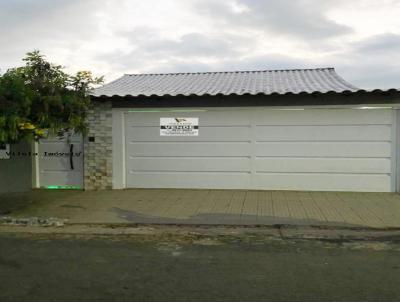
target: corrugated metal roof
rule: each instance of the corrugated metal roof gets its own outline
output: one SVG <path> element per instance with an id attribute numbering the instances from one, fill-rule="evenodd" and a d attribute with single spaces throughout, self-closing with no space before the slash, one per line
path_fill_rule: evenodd
<path id="1" fill-rule="evenodd" d="M 275 94 L 324 93 L 333 92 L 339 93 L 346 92 L 356 92 L 361 90 L 347 82 L 337 74 L 333 68 L 318 68 L 313 69 L 274 70 L 256 71 L 220 72 L 188 73 L 146 74 L 127 74 L 116 80 L 94 90 L 92 95 L 97 97 L 128 96 L 137 97 L 142 96 L 146 97 L 155 96 L 177 96 L 181 95 L 186 96 L 194 95 L 198 96 L 229 95 L 243 95 L 247 94 L 254 95 L 262 94 L 266 95 Z"/>

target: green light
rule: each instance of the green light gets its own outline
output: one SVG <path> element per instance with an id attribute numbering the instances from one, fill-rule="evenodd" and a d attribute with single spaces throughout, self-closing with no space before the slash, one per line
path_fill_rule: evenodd
<path id="1" fill-rule="evenodd" d="M 47 189 L 51 189 L 53 190 L 62 189 L 81 189 L 81 187 L 77 186 L 47 186 L 43 188 Z"/>
<path id="2" fill-rule="evenodd" d="M 44 187 L 47 189 L 58 189 L 58 186 L 46 186 L 48 187 Z"/>

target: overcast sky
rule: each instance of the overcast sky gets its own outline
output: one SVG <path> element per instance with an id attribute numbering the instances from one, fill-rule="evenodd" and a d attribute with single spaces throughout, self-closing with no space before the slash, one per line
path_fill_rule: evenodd
<path id="1" fill-rule="evenodd" d="M 91 70 L 97 75 L 105 75 L 108 82 L 125 73 L 146 73 L 276 69 L 334 67 L 345 79 L 362 88 L 400 88 L 400 0 L 153 0 L 0 0 L 0 68 L 2 72 L 11 67 L 21 65 L 21 58 L 30 50 L 39 49 L 52 61 L 66 66 L 68 71 Z"/>

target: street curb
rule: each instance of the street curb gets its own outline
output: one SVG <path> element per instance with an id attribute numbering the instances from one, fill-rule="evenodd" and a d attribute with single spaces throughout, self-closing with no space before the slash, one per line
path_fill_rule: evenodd
<path id="1" fill-rule="evenodd" d="M 0 225 L 0 234 L 33 235 L 74 235 L 103 236 L 131 236 L 164 237 L 168 236 L 175 237 L 186 236 L 209 237 L 219 237 L 230 236 L 237 237 L 244 236 L 269 238 L 273 238 L 283 240 L 314 240 L 336 242 L 363 241 L 400 242 L 400 230 L 366 230 L 332 229 L 325 229 L 309 227 L 295 227 L 291 226 L 287 227 L 282 226 L 278 227 L 266 227 L 230 226 L 226 227 L 222 226 L 190 226 L 186 225 L 182 226 L 172 225 L 144 225 L 128 226 L 100 224 L 65 224 L 67 225 L 57 227 L 51 226 L 46 227 Z"/>
<path id="2" fill-rule="evenodd" d="M 218 223 L 176 222 L 144 222 L 140 221 L 136 222 L 118 222 L 110 223 L 100 222 L 96 223 L 90 222 L 71 222 L 67 219 L 62 219 L 54 217 L 45 218 L 37 217 L 22 217 L 0 216 L 0 227 L 5 225 L 18 226 L 26 226 L 47 227 L 56 226 L 54 227 L 71 226 L 106 226 L 116 228 L 148 226 L 167 227 L 187 227 L 216 228 L 220 227 L 227 228 L 253 228 L 251 229 L 262 228 L 284 229 L 293 228 L 306 228 L 324 230 L 342 230 L 365 231 L 400 231 L 400 227 L 378 227 L 351 225 L 335 223 L 323 224 L 299 224 L 277 223 L 265 224 L 243 223 Z"/>
<path id="3" fill-rule="evenodd" d="M 106 226 L 115 228 L 134 227 L 140 227 L 144 226 L 153 227 L 151 226 L 160 227 L 180 227 L 209 228 L 234 228 L 257 229 L 284 229 L 299 228 L 306 229 L 304 228 L 323 230 L 337 230 L 360 231 L 368 231 L 385 232 L 400 231 L 400 227 L 384 227 L 354 226 L 325 224 L 317 225 L 295 224 L 221 224 L 192 223 L 145 223 L 140 222 L 136 223 L 85 223 L 65 222 L 65 226 Z"/>

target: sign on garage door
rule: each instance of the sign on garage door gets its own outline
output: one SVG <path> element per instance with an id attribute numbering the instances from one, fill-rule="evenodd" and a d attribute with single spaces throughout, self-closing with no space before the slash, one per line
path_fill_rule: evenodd
<path id="1" fill-rule="evenodd" d="M 163 136 L 198 136 L 199 130 L 199 118 L 185 118 L 181 117 L 173 118 L 168 118 L 160 118 L 160 135 Z"/>

